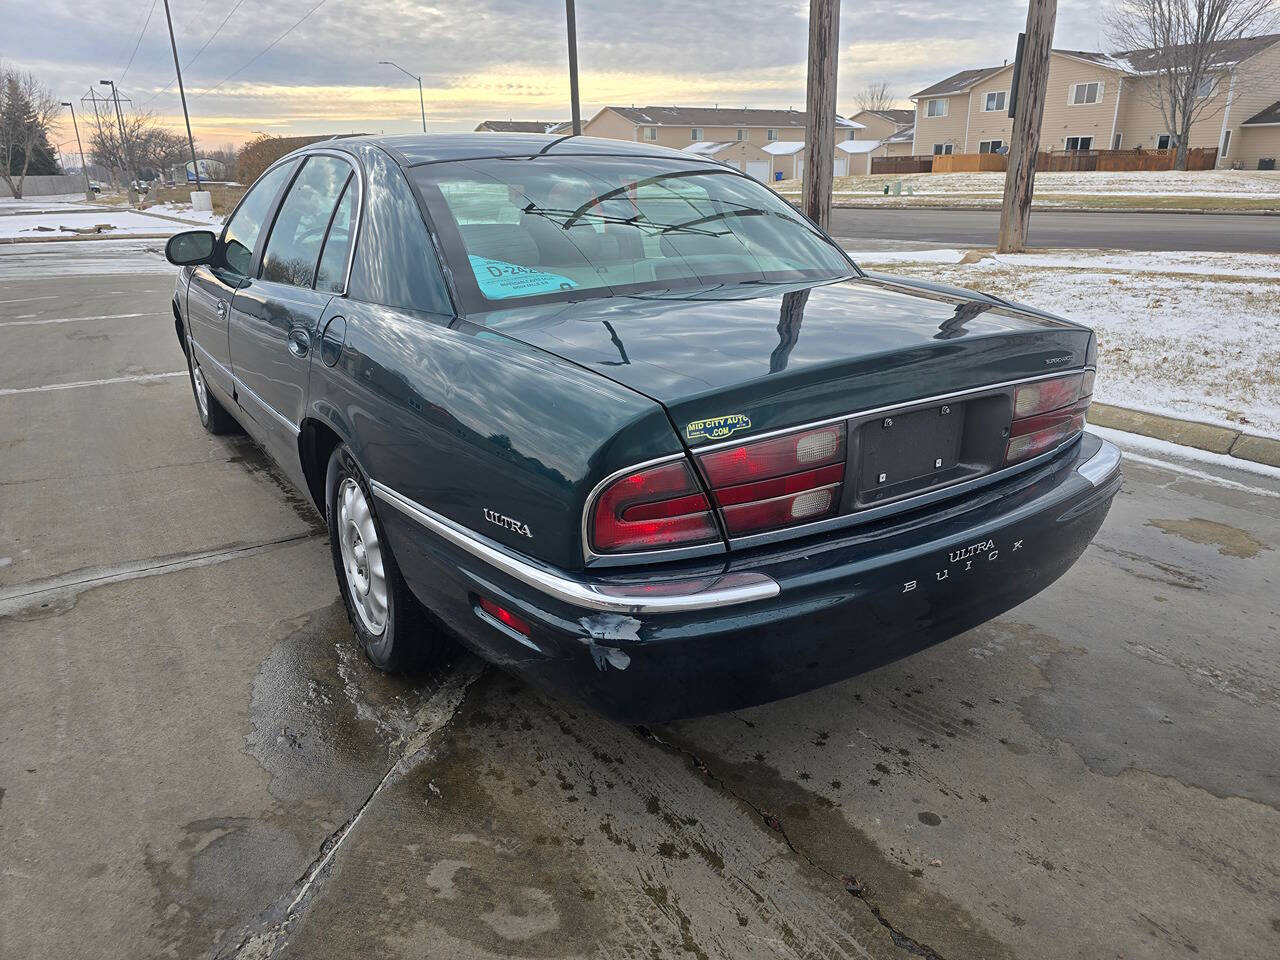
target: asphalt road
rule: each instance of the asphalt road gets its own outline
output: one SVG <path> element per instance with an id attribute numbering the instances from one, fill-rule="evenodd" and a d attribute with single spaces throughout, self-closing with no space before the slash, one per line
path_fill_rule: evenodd
<path id="1" fill-rule="evenodd" d="M 1208 465 L 1130 461 L 1125 487 L 1094 545 L 1060 583 L 996 621 L 868 675 L 767 707 L 647 729 L 622 727 L 534 691 L 464 655 L 429 676 L 387 677 L 370 668 L 351 644 L 321 523 L 245 438 L 210 438 L 199 428 L 167 307 L 172 273 L 139 243 L 100 242 L 0 249 L 0 949 L 2 957 L 673 957 L 1076 958 L 1261 957 L 1280 953 L 1280 563 L 1280 481 Z"/>
<path id="2" fill-rule="evenodd" d="M 1280 252 L 1280 217 L 1270 216 L 1116 212 L 1076 213 L 1041 210 L 1032 213 L 1027 244 L 1038 247 L 1110 248 L 1145 251 Z M 863 239 L 911 241 L 968 246 L 995 246 L 999 222 L 999 212 L 932 209 L 861 209 L 839 208 L 832 210 L 830 233 L 841 241 Z"/>

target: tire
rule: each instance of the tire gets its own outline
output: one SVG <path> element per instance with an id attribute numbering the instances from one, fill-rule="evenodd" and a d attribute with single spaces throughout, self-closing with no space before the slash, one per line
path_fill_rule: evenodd
<path id="1" fill-rule="evenodd" d="M 195 358 L 193 345 L 188 339 L 187 360 L 190 380 L 199 418 L 206 431 L 214 435 L 224 435 L 240 431 L 239 425 L 235 419 L 211 393 L 205 381 L 201 367 Z"/>
<path id="2" fill-rule="evenodd" d="M 390 551 L 367 479 L 345 444 L 339 444 L 330 457 L 326 477 L 326 515 L 332 556 L 340 593 L 354 632 L 369 660 L 378 668 L 390 672 L 420 669 L 444 659 L 451 645 L 446 634 L 411 593 Z"/>

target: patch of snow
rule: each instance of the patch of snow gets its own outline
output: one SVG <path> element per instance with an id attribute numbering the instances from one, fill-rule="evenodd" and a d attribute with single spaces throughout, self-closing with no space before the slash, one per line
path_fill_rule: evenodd
<path id="1" fill-rule="evenodd" d="M 1280 171 L 1214 171 L 1069 172 L 1038 172 L 1036 176 L 1036 196 L 1081 195 L 1176 197 L 1232 197 L 1280 199 Z M 1005 174 L 1001 172 L 866 175 L 835 178 L 833 185 L 835 195 L 881 195 L 885 184 L 899 181 L 914 188 L 917 196 L 960 195 L 998 196 L 1003 193 Z M 782 181 L 775 188 L 783 192 L 798 192 L 800 181 Z"/>
<path id="2" fill-rule="evenodd" d="M 167 202 L 158 204 L 152 204 L 146 208 L 146 213 L 154 213 L 207 225 L 221 227 L 225 220 L 225 216 L 208 211 L 193 211 L 190 202 Z"/>
<path id="3" fill-rule="evenodd" d="M 1099 367 L 1096 398 L 1101 402 L 1239 428 L 1251 433 L 1280 437 L 1280 279 L 1271 256 L 1224 253 L 1135 253 L 1119 251 L 1064 251 L 983 258 L 977 262 L 960 263 L 959 251 L 945 248 L 937 250 L 877 251 L 860 259 L 880 272 L 905 275 L 986 292 L 1074 319 L 1098 331 Z"/>

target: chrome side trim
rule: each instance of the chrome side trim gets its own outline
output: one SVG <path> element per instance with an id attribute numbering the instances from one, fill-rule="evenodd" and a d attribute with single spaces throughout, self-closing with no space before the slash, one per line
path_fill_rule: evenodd
<path id="1" fill-rule="evenodd" d="M 861 409 L 815 421 L 798 424 L 761 433 L 742 436 L 712 444 L 690 447 L 691 451 L 695 456 L 722 448 L 741 446 L 747 443 L 816 428 L 835 423 L 908 410 L 918 406 L 928 406 L 936 403 L 996 392 L 1006 388 L 1047 379 L 1056 379 L 1070 374 L 1087 372 L 1096 368 L 1086 366 L 976 387 L 950 393 L 931 396 L 868 409 Z"/>
<path id="2" fill-rule="evenodd" d="M 1077 472 L 1096 487 L 1100 486 L 1107 480 L 1119 469 L 1122 459 L 1121 450 L 1111 443 L 1102 439 L 1100 448 L 1092 457 L 1077 468 Z"/>
<path id="3" fill-rule="evenodd" d="M 272 416 L 296 437 L 300 432 L 300 427 L 276 410 L 259 396 L 250 388 L 231 370 L 221 363 L 196 341 L 192 338 L 191 342 L 204 358 L 214 365 L 232 381 L 236 389 L 237 395 L 241 393 L 251 398 L 264 410 Z"/>
<path id="4" fill-rule="evenodd" d="M 682 612 L 730 606 L 775 597 L 781 592 L 778 583 L 768 576 L 753 572 L 734 573 L 684 580 L 659 580 L 627 584 L 615 584 L 575 579 L 554 568 L 516 557 L 496 544 L 402 495 L 378 481 L 370 481 L 376 497 L 447 541 L 505 574 L 560 601 L 586 609 L 635 615 Z M 660 588 L 662 593 L 648 595 L 653 588 Z"/>

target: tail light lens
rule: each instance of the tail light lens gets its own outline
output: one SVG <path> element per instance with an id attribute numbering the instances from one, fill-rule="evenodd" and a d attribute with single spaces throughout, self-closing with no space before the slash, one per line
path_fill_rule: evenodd
<path id="1" fill-rule="evenodd" d="M 591 542 L 597 553 L 618 553 L 715 542 L 719 537 L 706 495 L 701 490 L 688 464 L 682 460 L 643 469 L 614 481 L 599 494 L 591 513 Z"/>
<path id="2" fill-rule="evenodd" d="M 765 531 L 823 518 L 835 512 L 839 503 L 845 469 L 846 431 L 844 422 L 704 454 L 698 459 L 712 487 L 712 494 L 723 516 L 727 532 L 732 536 Z"/>
<path id="3" fill-rule="evenodd" d="M 1089 371 L 1018 386 L 1014 399 L 1014 418 L 1011 425 L 1005 460 L 1006 465 L 1024 461 L 1052 449 L 1082 431 L 1094 384 L 1094 371 Z"/>

